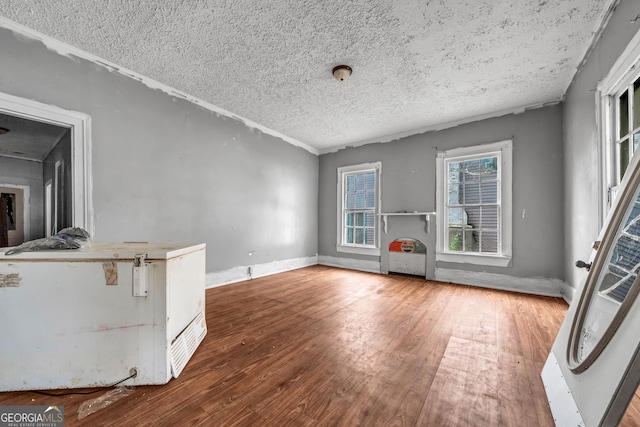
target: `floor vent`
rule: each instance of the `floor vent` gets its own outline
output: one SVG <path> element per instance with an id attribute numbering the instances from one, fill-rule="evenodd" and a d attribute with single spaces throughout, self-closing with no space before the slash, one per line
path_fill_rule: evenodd
<path id="1" fill-rule="evenodd" d="M 178 377 L 197 348 L 204 338 L 207 332 L 206 321 L 204 316 L 204 312 L 200 312 L 182 332 L 178 336 L 172 343 L 170 351 L 171 355 L 171 364 L 172 374 L 174 378 Z"/>

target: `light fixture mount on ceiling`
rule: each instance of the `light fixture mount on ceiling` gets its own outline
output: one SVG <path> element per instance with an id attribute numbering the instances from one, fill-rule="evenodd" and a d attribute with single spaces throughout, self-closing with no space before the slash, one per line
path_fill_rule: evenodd
<path id="1" fill-rule="evenodd" d="M 344 65 L 339 65 L 335 67 L 334 67 L 332 72 L 335 79 L 339 81 L 343 81 L 347 80 L 350 76 L 352 72 L 352 68 L 350 66 Z"/>

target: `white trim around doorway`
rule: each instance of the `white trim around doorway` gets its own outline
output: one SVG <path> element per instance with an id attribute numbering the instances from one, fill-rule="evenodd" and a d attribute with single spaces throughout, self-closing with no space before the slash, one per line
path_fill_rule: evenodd
<path id="1" fill-rule="evenodd" d="M 92 197 L 91 164 L 91 123 L 89 115 L 73 111 L 0 92 L 0 113 L 55 125 L 70 128 L 72 145 L 71 149 L 72 163 L 72 188 L 73 194 L 72 211 L 73 225 L 85 229 L 93 236 L 95 233 Z"/>

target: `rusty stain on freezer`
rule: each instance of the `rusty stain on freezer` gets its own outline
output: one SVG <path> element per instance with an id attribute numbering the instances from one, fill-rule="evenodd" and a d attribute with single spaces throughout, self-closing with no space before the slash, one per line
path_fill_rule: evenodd
<path id="1" fill-rule="evenodd" d="M 108 286 L 113 285 L 117 285 L 118 283 L 117 262 L 104 262 L 103 267 L 105 275 L 106 285 Z"/>
<path id="2" fill-rule="evenodd" d="M 5 287 L 19 287 L 21 282 L 21 278 L 19 274 L 20 273 L 0 273 L 0 288 Z"/>

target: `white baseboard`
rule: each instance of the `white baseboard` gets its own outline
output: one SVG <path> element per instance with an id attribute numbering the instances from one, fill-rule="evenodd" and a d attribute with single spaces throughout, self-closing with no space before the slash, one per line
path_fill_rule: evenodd
<path id="1" fill-rule="evenodd" d="M 362 260 L 358 259 L 342 257 L 324 256 L 318 256 L 318 264 L 330 266 L 350 269 L 368 272 L 379 273 L 381 272 L 381 267 L 379 261 Z"/>
<path id="2" fill-rule="evenodd" d="M 519 292 L 538 295 L 558 297 L 563 297 L 565 289 L 565 282 L 559 279 L 539 278 L 524 278 L 492 273 L 480 272 L 475 272 L 451 269 L 435 268 L 435 280 L 443 282 L 448 282 L 504 290 Z"/>
<path id="3" fill-rule="evenodd" d="M 221 271 L 207 273 L 205 279 L 205 288 L 211 288 L 265 276 L 318 264 L 318 256 L 311 256 L 309 257 L 303 257 L 246 266 L 240 266 Z M 253 268 L 252 275 L 249 274 L 249 267 Z"/>
<path id="4" fill-rule="evenodd" d="M 563 281 L 557 279 L 541 278 L 524 278 L 492 273 L 436 268 L 435 273 L 435 280 L 443 282 L 449 282 L 468 285 L 547 296 L 563 297 L 569 304 L 574 296 L 576 290 Z M 253 265 L 253 274 L 249 275 L 249 266 L 240 266 L 217 272 L 206 273 L 205 287 L 210 288 L 243 281 L 318 264 L 375 273 L 381 273 L 380 262 L 341 257 L 325 256 L 319 256 L 304 257 Z"/>

